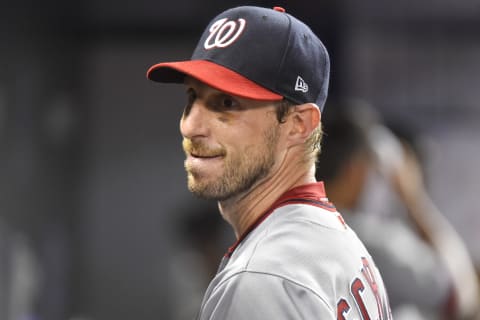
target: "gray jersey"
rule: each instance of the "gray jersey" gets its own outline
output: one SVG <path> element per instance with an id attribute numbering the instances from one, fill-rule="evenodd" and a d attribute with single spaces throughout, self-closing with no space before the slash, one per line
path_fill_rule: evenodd
<path id="1" fill-rule="evenodd" d="M 272 207 L 232 249 L 224 259 L 217 274 L 210 284 L 205 295 L 198 318 L 202 320 L 309 319 L 365 319 L 391 320 L 391 314 L 386 293 L 381 277 L 368 252 L 352 230 L 346 225 L 341 217 L 326 200 L 323 184 L 317 183 L 295 188 L 280 198 Z"/>

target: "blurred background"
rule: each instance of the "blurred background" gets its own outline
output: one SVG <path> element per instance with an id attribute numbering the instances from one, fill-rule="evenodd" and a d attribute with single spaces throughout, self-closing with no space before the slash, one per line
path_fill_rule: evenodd
<path id="1" fill-rule="evenodd" d="M 80 319 L 181 319 L 181 313 L 197 308 L 196 291 L 202 292 L 206 282 L 194 274 L 207 274 L 233 239 L 227 227 L 217 219 L 216 205 L 196 199 L 187 191 L 178 123 L 185 99 L 182 86 L 156 84 L 146 80 L 145 73 L 149 66 L 160 61 L 187 59 L 206 25 L 212 17 L 231 6 L 250 4 L 268 7 L 279 5 L 312 27 L 329 49 L 332 61 L 331 98 L 355 97 L 370 102 L 384 118 L 410 124 L 420 129 L 429 146 L 425 164 L 431 197 L 464 241 L 476 266 L 480 269 L 480 215 L 477 201 L 480 190 L 480 89 L 480 2 L 473 0 L 382 1 L 378 0 L 270 1 L 250 1 L 138 0 L 134 1 L 86 0 L 73 2 L 56 0 L 0 1 L 0 319 L 46 319 L 51 320 Z"/>

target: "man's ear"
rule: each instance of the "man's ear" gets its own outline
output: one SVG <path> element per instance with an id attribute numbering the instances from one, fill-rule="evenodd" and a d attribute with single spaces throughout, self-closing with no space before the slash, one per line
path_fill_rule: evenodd
<path id="1" fill-rule="evenodd" d="M 292 121 L 288 138 L 292 145 L 300 144 L 305 142 L 313 131 L 320 125 L 321 118 L 321 114 L 320 110 L 316 104 L 312 103 L 308 103 L 304 104 L 295 106 L 289 116 L 291 121 Z"/>

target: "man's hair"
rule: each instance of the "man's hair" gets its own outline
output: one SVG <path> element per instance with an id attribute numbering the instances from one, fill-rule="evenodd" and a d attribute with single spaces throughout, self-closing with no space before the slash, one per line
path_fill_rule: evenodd
<path id="1" fill-rule="evenodd" d="M 323 135 L 322 126 L 320 122 L 319 124 L 311 134 L 305 143 L 305 147 L 304 162 L 316 162 L 319 155 L 321 151 L 321 143 Z M 288 100 L 289 99 L 284 99 L 276 103 L 276 113 L 277 119 L 280 123 L 284 123 L 286 117 L 291 110 L 298 104 Z"/>

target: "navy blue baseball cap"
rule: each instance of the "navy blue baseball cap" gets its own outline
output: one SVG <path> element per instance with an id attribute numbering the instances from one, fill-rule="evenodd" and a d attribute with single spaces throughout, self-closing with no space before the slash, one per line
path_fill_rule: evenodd
<path id="1" fill-rule="evenodd" d="M 243 6 L 230 9 L 220 14 L 212 20 L 202 35 L 190 60 L 158 63 L 149 68 L 147 76 L 151 81 L 171 83 L 183 83 L 185 75 L 193 77 L 218 90 L 241 97 L 259 100 L 281 100 L 285 98 L 295 103 L 314 103 L 322 110 L 327 97 L 329 79 L 330 63 L 328 53 L 322 42 L 307 25 L 289 14 L 282 8 L 276 6 L 272 9 L 249 6 Z"/>

